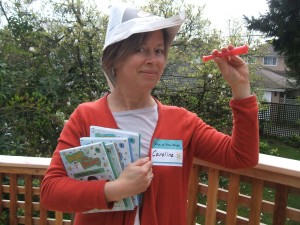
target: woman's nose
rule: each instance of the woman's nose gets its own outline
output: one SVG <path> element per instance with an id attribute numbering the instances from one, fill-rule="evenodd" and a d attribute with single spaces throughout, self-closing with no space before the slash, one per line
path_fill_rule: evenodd
<path id="1" fill-rule="evenodd" d="M 155 62 L 157 59 L 157 57 L 155 53 L 153 52 L 147 52 L 146 57 L 146 62 L 149 63 L 155 63 Z"/>

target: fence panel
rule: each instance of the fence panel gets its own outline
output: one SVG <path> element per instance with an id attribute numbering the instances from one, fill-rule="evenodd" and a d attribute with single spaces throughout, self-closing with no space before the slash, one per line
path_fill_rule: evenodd
<path id="1" fill-rule="evenodd" d="M 72 219 L 71 214 L 67 213 L 46 210 L 41 206 L 39 201 L 40 193 L 40 184 L 43 178 L 43 176 L 50 162 L 49 158 L 28 157 L 14 156 L 6 156 L 0 155 L 0 197 L 1 195 L 0 204 L 0 224 L 21 225 L 72 225 Z"/>
<path id="2" fill-rule="evenodd" d="M 295 135 L 300 135 L 300 105 L 285 104 L 265 102 L 261 102 L 261 108 L 259 112 L 260 127 L 260 131 L 261 135 L 273 136 L 278 137 L 287 137 Z"/>

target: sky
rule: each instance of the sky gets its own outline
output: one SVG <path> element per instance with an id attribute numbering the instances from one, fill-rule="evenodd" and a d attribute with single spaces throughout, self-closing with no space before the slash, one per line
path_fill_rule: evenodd
<path id="1" fill-rule="evenodd" d="M 220 30 L 228 30 L 228 20 L 234 21 L 232 20 L 239 21 L 243 22 L 243 14 L 249 17 L 253 16 L 258 17 L 260 13 L 265 14 L 268 10 L 267 0 L 184 0 L 185 2 L 194 4 L 202 6 L 205 5 L 204 12 L 204 18 L 207 18 L 211 23 L 211 27 Z M 113 2 L 115 4 L 123 1 L 119 0 L 112 0 L 109 2 Z M 101 5 L 103 9 L 103 1 Z"/>
<path id="2" fill-rule="evenodd" d="M 204 9 L 204 16 L 208 18 L 211 22 L 213 27 L 221 30 L 228 28 L 228 21 L 231 20 L 231 21 L 236 20 L 242 21 L 244 14 L 248 17 L 252 16 L 257 17 L 261 14 L 265 14 L 268 10 L 267 0 L 191 0 L 188 2 L 198 2 L 202 5 L 206 5 Z"/>
<path id="3" fill-rule="evenodd" d="M 261 14 L 265 14 L 268 10 L 267 0 L 180 0 L 187 3 L 191 3 L 202 6 L 205 5 L 204 11 L 204 18 L 208 19 L 211 23 L 211 28 L 216 28 L 216 29 L 224 31 L 224 33 L 228 32 L 228 24 L 229 20 L 232 21 L 243 21 L 243 15 L 250 17 L 252 16 L 257 17 Z M 93 1 L 99 3 L 98 8 L 100 10 L 107 10 L 109 13 L 108 6 L 109 4 L 122 2 L 122 0 L 83 0 L 87 2 Z M 136 4 L 141 4 L 147 2 L 147 0 L 131 0 Z M 39 1 L 37 0 L 33 3 L 38 5 Z M 3 2 L 10 1 L 8 0 L 4 0 Z"/>

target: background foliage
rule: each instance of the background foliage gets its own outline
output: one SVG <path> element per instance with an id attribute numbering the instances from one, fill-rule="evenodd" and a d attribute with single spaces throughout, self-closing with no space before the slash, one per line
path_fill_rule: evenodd
<path id="1" fill-rule="evenodd" d="M 108 88 L 101 67 L 101 57 L 108 17 L 104 12 L 98 11 L 96 6 L 91 3 L 78 0 L 54 1 L 40 1 L 38 10 L 31 6 L 38 1 L 20 0 L 12 0 L 8 2 L 0 1 L 0 115 L 0 154 L 36 156 L 50 156 L 54 150 L 64 122 L 80 103 L 97 99 L 107 92 Z M 203 16 L 203 8 L 192 5 L 170 0 L 149 1 L 143 8 L 158 15 L 167 17 L 176 14 L 181 8 L 185 8 L 187 19 L 171 49 L 169 56 L 169 62 L 162 80 L 152 94 L 162 102 L 185 107 L 196 113 L 208 123 L 222 131 L 230 133 L 231 119 L 231 112 L 227 106 L 231 96 L 230 90 L 223 80 L 219 71 L 212 61 L 202 65 L 200 58 L 204 55 L 209 54 L 211 50 L 232 43 L 237 46 L 242 44 L 257 45 L 251 38 L 242 38 L 238 35 L 222 39 L 219 31 L 209 29 L 210 23 Z M 250 68 L 253 75 L 256 68 Z"/>

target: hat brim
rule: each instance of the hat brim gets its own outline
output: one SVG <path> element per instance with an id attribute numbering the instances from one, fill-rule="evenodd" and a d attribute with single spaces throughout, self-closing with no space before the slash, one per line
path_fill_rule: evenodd
<path id="1" fill-rule="evenodd" d="M 165 18 L 154 16 L 147 17 L 141 18 L 135 18 L 122 23 L 118 26 L 113 28 L 113 29 L 108 31 L 103 49 L 104 49 L 108 46 L 123 40 L 129 37 L 134 34 L 154 31 L 164 29 L 168 32 L 169 36 L 169 43 L 172 43 L 176 35 L 185 19 L 185 14 L 186 13 L 182 12 L 175 16 L 169 18 Z"/>

